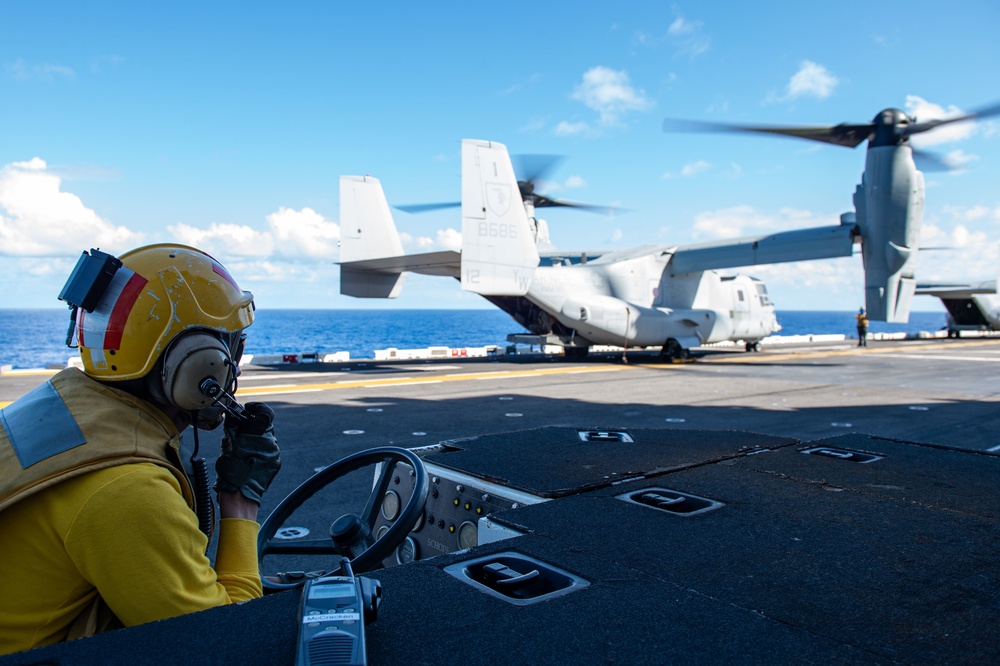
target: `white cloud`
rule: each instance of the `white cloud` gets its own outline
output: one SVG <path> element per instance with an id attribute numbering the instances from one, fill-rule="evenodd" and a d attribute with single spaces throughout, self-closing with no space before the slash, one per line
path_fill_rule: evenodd
<path id="1" fill-rule="evenodd" d="M 823 215 L 804 210 L 785 208 L 780 209 L 775 213 L 760 211 L 747 204 L 729 208 L 702 212 L 695 216 L 695 223 L 692 229 L 692 237 L 696 240 L 730 239 L 753 234 L 774 232 L 800 228 L 839 224 L 839 217 Z"/>
<path id="2" fill-rule="evenodd" d="M 579 122 L 573 123 L 566 121 L 561 121 L 556 126 L 553 133 L 557 136 L 573 136 L 589 132 L 591 127 L 585 122 Z"/>
<path id="3" fill-rule="evenodd" d="M 626 72 L 613 70 L 602 66 L 592 68 L 584 73 L 582 82 L 576 86 L 570 98 L 581 102 L 590 108 L 598 112 L 601 124 L 607 126 L 618 124 L 622 116 L 630 111 L 643 111 L 653 107 L 653 102 L 647 98 L 644 90 L 633 87 Z"/>
<path id="4" fill-rule="evenodd" d="M 427 252 L 439 250 L 452 250 L 459 251 L 461 248 L 461 232 L 452 228 L 447 228 L 438 230 L 433 238 L 429 236 L 420 236 L 415 238 L 408 234 L 401 233 L 400 236 L 404 246 L 411 247 L 415 246 L 420 251 Z"/>
<path id="5" fill-rule="evenodd" d="M 711 169 L 712 164 L 704 160 L 698 160 L 698 161 L 687 164 L 681 169 L 681 175 L 687 177 L 693 176 Z"/>
<path id="6" fill-rule="evenodd" d="M 765 265 L 735 269 L 734 272 L 748 274 L 764 281 L 778 310 L 798 309 L 813 310 L 840 310 L 862 306 L 864 302 L 864 275 L 861 256 L 834 259 Z"/>
<path id="7" fill-rule="evenodd" d="M 299 211 L 283 207 L 266 217 L 274 239 L 274 249 L 277 256 L 293 259 L 311 259 L 321 261 L 332 261 L 339 253 L 340 226 L 328 220 L 312 209 L 307 207 Z"/>
<path id="8" fill-rule="evenodd" d="M 960 149 L 956 149 L 947 153 L 943 158 L 944 163 L 954 172 L 958 172 L 962 171 L 970 164 L 980 159 L 978 155 L 970 154 Z"/>
<path id="9" fill-rule="evenodd" d="M 984 231 L 971 229 L 963 223 L 956 223 L 948 231 L 936 224 L 924 222 L 921 237 L 921 247 L 942 248 L 937 250 L 921 252 L 918 258 L 917 275 L 919 279 L 934 280 L 945 279 L 956 280 L 995 277 L 1000 267 L 1000 244 Z M 981 212 L 977 209 L 951 209 L 950 214 L 951 219 L 978 220 Z"/>
<path id="10" fill-rule="evenodd" d="M 437 231 L 437 243 L 440 248 L 459 251 L 462 245 L 462 237 L 461 232 L 451 228 Z"/>
<path id="11" fill-rule="evenodd" d="M 570 176 L 565 182 L 565 187 L 568 189 L 574 189 L 586 187 L 586 181 L 580 176 Z"/>
<path id="12" fill-rule="evenodd" d="M 687 56 L 693 59 L 707 52 L 711 44 L 710 38 L 703 33 L 702 22 L 678 16 L 670 24 L 665 33 L 650 33 L 645 30 L 639 30 L 634 33 L 632 39 L 633 44 L 639 47 L 657 49 L 665 45 L 673 48 L 676 56 Z"/>
<path id="13" fill-rule="evenodd" d="M 708 52 L 712 40 L 702 32 L 702 23 L 698 21 L 692 21 L 678 15 L 668 28 L 668 37 L 677 49 L 678 55 L 684 55 L 694 58 Z"/>
<path id="14" fill-rule="evenodd" d="M 677 17 L 668 29 L 668 34 L 673 35 L 678 35 L 689 34 L 695 30 L 695 25 L 689 21 L 686 20 L 682 17 Z"/>
<path id="15" fill-rule="evenodd" d="M 662 177 L 664 179 L 672 179 L 678 177 L 691 177 L 707 171 L 712 168 L 712 164 L 704 160 L 699 160 L 687 164 L 682 167 L 679 174 L 675 174 L 672 172 L 665 172 Z"/>
<path id="16" fill-rule="evenodd" d="M 916 147 L 925 147 L 963 140 L 972 136 L 976 130 L 976 124 L 970 121 L 954 123 L 940 127 L 931 131 L 915 135 L 911 139 L 911 143 Z M 946 108 L 915 95 L 907 95 L 904 109 L 909 116 L 919 122 L 948 119 L 966 115 L 964 111 L 952 104 Z"/>
<path id="17" fill-rule="evenodd" d="M 206 229 L 198 228 L 184 223 L 169 226 L 168 229 L 179 242 L 202 250 L 216 257 L 256 257 L 263 258 L 271 255 L 274 248 L 273 239 L 269 233 L 258 231 L 246 225 L 224 224 L 213 223 Z"/>
<path id="18" fill-rule="evenodd" d="M 9 75 L 18 80 L 36 80 L 49 81 L 55 78 L 74 79 L 76 75 L 74 69 L 60 65 L 44 64 L 30 65 L 21 58 L 19 58 L 12 63 L 5 63 L 5 69 Z"/>
<path id="19" fill-rule="evenodd" d="M 124 251 L 141 241 L 141 235 L 122 226 L 115 226 L 84 205 L 78 196 L 62 191 L 62 179 L 49 171 L 45 161 L 37 157 L 27 162 L 15 162 L 0 168 L 0 255 L 15 256 L 71 256 L 95 246 L 112 253 Z"/>
<path id="20" fill-rule="evenodd" d="M 1000 208 L 993 210 L 986 206 L 980 205 L 968 207 L 949 205 L 942 206 L 942 212 L 957 220 L 971 221 L 976 220 L 986 219 L 992 216 L 1000 220 Z"/>
<path id="21" fill-rule="evenodd" d="M 799 70 L 793 75 L 788 84 L 785 99 L 791 100 L 807 96 L 822 99 L 829 97 L 839 83 L 839 79 L 831 73 L 823 66 L 808 60 L 801 62 Z"/>
<path id="22" fill-rule="evenodd" d="M 538 132 L 545 128 L 547 121 L 547 117 L 535 117 L 530 119 L 517 130 L 523 133 Z"/>
<path id="23" fill-rule="evenodd" d="M 283 282 L 293 278 L 308 281 L 312 273 L 310 269 L 284 262 L 280 263 L 271 262 L 266 260 L 236 260 L 226 262 L 227 270 L 232 274 L 239 277 L 240 282 L 247 284 L 266 282 L 270 283 Z"/>
<path id="24" fill-rule="evenodd" d="M 323 262 L 335 261 L 339 253 L 338 243 L 340 236 L 339 225 L 329 221 L 310 208 L 296 210 L 283 207 L 266 217 L 270 230 L 262 231 L 246 225 L 212 223 L 208 228 L 200 228 L 186 224 L 171 225 L 168 229 L 178 241 L 193 246 L 220 257 L 239 257 L 272 258 L 278 260 L 309 260 Z"/>

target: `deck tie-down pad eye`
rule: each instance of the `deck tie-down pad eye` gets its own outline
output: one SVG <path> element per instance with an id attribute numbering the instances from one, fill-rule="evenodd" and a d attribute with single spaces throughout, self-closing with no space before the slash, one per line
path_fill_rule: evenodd
<path id="1" fill-rule="evenodd" d="M 443 570 L 457 579 L 493 596 L 515 605 L 524 606 L 567 594 L 589 586 L 589 582 L 575 575 L 529 556 L 514 552 L 502 552 L 449 565 Z"/>
<path id="2" fill-rule="evenodd" d="M 724 503 L 714 500 L 660 487 L 652 487 L 625 493 L 616 496 L 617 499 L 681 516 L 691 516 L 703 513 L 722 507 Z"/>
<path id="3" fill-rule="evenodd" d="M 603 430 L 580 430 L 577 435 L 581 441 L 588 442 L 612 442 L 633 443 L 635 439 L 628 433 L 623 431 Z"/>
<path id="4" fill-rule="evenodd" d="M 857 463 L 869 463 L 881 460 L 883 456 L 866 453 L 845 449 L 830 447 L 815 447 L 802 450 L 801 453 L 809 455 L 814 455 Z"/>

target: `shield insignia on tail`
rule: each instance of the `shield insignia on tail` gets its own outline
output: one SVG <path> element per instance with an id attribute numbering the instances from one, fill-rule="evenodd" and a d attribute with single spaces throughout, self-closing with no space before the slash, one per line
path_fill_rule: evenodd
<path id="1" fill-rule="evenodd" d="M 488 183 L 486 186 L 486 194 L 487 204 L 490 210 L 498 217 L 503 217 L 509 210 L 512 198 L 510 185 L 502 183 Z"/>

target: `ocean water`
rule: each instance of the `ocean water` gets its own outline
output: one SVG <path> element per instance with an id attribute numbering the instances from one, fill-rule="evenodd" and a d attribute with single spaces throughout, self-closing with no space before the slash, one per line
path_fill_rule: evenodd
<path id="1" fill-rule="evenodd" d="M 394 347 L 401 349 L 422 348 L 430 346 L 475 347 L 490 345 L 506 346 L 508 333 L 527 333 L 501 310 L 257 310 L 255 323 L 248 330 L 246 353 L 260 355 L 307 352 L 330 353 L 347 350 L 352 358 L 373 358 L 375 349 Z M 68 310 L 0 309 L 0 365 L 10 365 L 14 368 L 35 368 L 64 363 L 77 352 L 64 346 L 69 323 Z M 835 334 L 856 335 L 854 312 L 779 311 L 777 316 L 782 328 L 781 335 L 814 334 Z M 937 331 L 946 325 L 945 312 L 912 312 L 909 324 L 871 323 L 870 332 L 904 332 Z"/>

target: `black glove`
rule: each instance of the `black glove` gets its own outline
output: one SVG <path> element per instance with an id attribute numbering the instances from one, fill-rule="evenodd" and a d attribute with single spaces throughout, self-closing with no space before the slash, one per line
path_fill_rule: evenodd
<path id="1" fill-rule="evenodd" d="M 222 440 L 222 454 L 216 462 L 217 482 L 215 487 L 216 491 L 237 492 L 259 505 L 263 494 L 280 468 L 280 453 L 273 430 L 274 411 L 264 403 L 248 403 L 245 407 L 246 423 L 227 417 Z"/>

